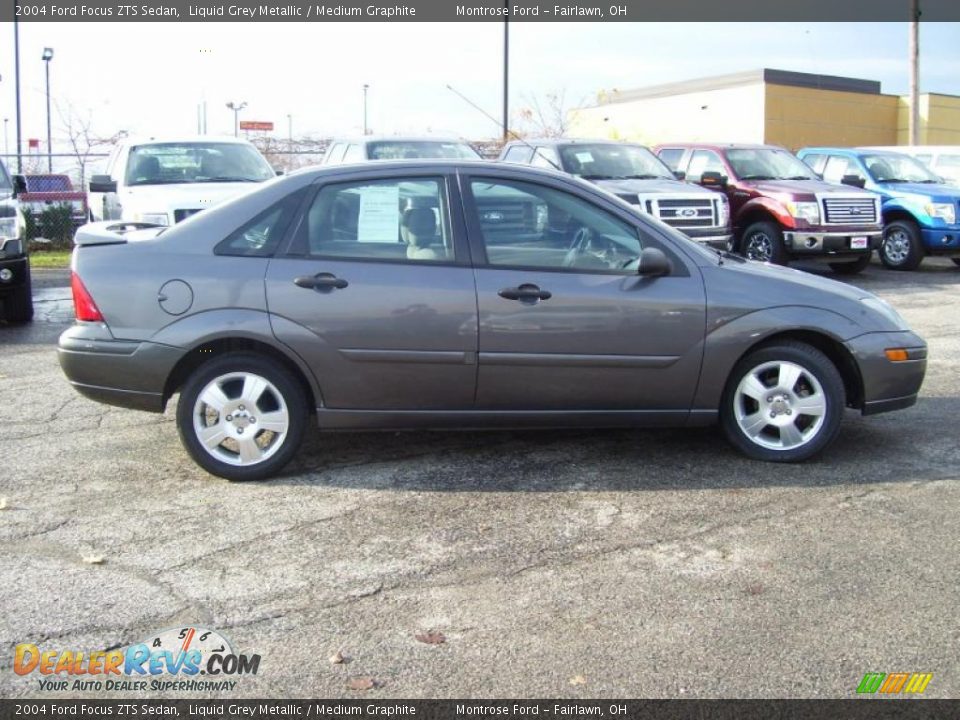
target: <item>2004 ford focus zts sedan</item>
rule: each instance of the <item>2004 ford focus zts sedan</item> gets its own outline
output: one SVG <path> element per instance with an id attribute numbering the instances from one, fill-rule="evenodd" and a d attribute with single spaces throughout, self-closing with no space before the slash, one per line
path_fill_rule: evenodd
<path id="1" fill-rule="evenodd" d="M 278 472 L 295 454 L 311 416 L 323 430 L 577 426 L 690 426 L 719 422 L 729 440 L 749 457 L 774 461 L 804 461 L 834 440 L 846 406 L 870 414 L 914 405 L 925 371 L 927 346 L 889 305 L 864 290 L 703 248 L 591 184 L 548 170 L 469 161 L 413 161 L 336 167 L 297 172 L 169 228 L 96 223 L 78 231 L 71 270 L 77 322 L 59 338 L 61 368 L 79 392 L 104 403 L 159 412 L 178 391 L 177 424 L 185 449 L 212 474 L 236 480 L 259 479 Z"/>

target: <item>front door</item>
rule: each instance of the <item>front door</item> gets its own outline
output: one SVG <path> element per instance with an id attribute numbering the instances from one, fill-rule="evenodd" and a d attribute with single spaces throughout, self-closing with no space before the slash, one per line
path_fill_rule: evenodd
<path id="1" fill-rule="evenodd" d="M 320 186 L 300 220 L 288 253 L 271 261 L 266 280 L 268 306 L 276 336 L 293 349 L 313 368 L 320 385 L 326 409 L 428 410 L 472 408 L 475 393 L 477 336 L 475 286 L 462 236 L 459 211 L 452 219 L 448 178 L 442 175 L 385 177 L 381 172 L 375 180 L 365 176 Z"/>
<path id="2" fill-rule="evenodd" d="M 471 245 L 475 255 L 479 316 L 478 409 L 688 411 L 700 372 L 705 316 L 705 298 L 700 272 L 677 252 L 642 229 L 640 219 L 631 221 L 596 199 L 545 179 L 543 185 L 493 176 L 474 176 L 463 180 Z M 650 278 L 637 275 L 638 258 L 644 246 L 656 246 L 667 252 L 673 266 L 670 276 Z"/>

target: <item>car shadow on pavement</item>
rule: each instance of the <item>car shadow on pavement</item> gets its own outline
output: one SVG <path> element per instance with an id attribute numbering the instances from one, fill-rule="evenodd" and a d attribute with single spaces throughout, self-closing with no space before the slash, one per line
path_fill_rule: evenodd
<path id="1" fill-rule="evenodd" d="M 717 428 L 658 430 L 568 430 L 467 432 L 327 433 L 308 436 L 298 456 L 282 475 L 268 482 L 364 489 L 447 492 L 539 492 L 692 489 L 744 489 L 783 486 L 808 487 L 895 482 L 913 482 L 957 477 L 960 449 L 942 431 L 943 418 L 960 416 L 960 397 L 923 398 L 917 407 L 898 413 L 865 418 L 850 410 L 836 442 L 818 458 L 801 464 L 764 463 L 745 459 L 728 445 Z"/>

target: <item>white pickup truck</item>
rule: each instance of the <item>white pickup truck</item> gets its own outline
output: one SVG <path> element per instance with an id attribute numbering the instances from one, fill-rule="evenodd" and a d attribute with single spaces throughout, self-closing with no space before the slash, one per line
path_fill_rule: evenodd
<path id="1" fill-rule="evenodd" d="M 273 177 L 277 174 L 254 146 L 246 140 L 230 137 L 198 136 L 200 137 L 139 140 L 127 139 L 116 146 L 107 160 L 106 173 L 91 176 L 88 199 L 91 221 L 120 220 L 167 225 L 173 225 L 196 213 L 236 196 Z"/>

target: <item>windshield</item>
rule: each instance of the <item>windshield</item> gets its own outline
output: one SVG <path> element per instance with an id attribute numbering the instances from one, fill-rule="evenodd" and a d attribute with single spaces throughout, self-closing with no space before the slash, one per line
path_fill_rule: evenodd
<path id="1" fill-rule="evenodd" d="M 472 147 L 465 143 L 440 141 L 379 141 L 368 143 L 368 158 L 374 160 L 417 159 L 480 159 L 479 155 Z"/>
<path id="2" fill-rule="evenodd" d="M 644 179 L 663 178 L 676 179 L 668 167 L 648 149 L 642 146 L 618 144 L 577 144 L 558 147 L 563 168 L 566 172 L 589 180 L 604 179 Z"/>
<path id="3" fill-rule="evenodd" d="M 737 177 L 741 180 L 784 180 L 788 179 L 803 180 L 813 180 L 818 179 L 814 172 L 805 164 L 786 150 L 771 148 L 731 148 L 726 151 L 727 159 Z"/>
<path id="4" fill-rule="evenodd" d="M 897 182 L 914 183 L 940 183 L 939 178 L 923 166 L 920 162 L 909 156 L 891 153 L 865 156 L 863 162 L 874 181 L 878 183 L 893 183 Z"/>
<path id="5" fill-rule="evenodd" d="M 275 176 L 274 172 L 265 160 L 254 147 L 245 144 L 192 142 L 188 143 L 162 143 L 134 146 L 130 151 L 125 181 L 128 186 L 217 182 L 262 182 Z"/>
<path id="6" fill-rule="evenodd" d="M 1 161 L 0 163 L 0 190 L 12 190 L 12 183 L 4 165 Z"/>

